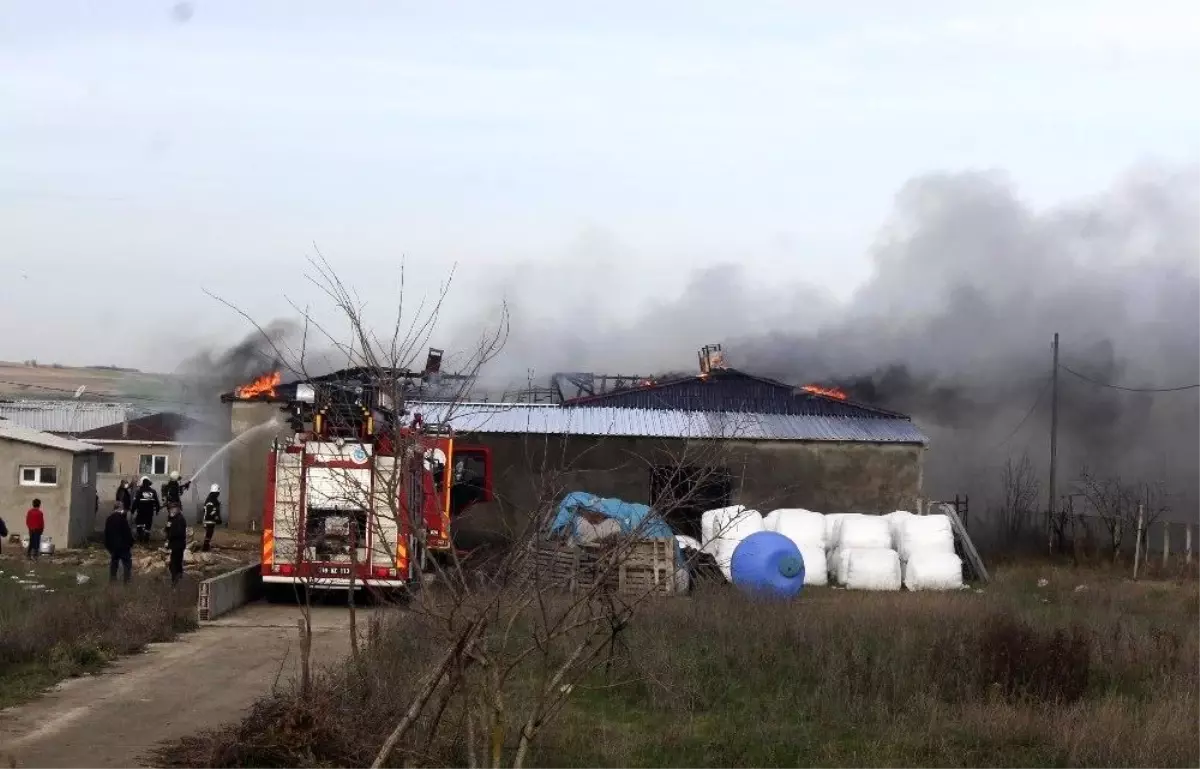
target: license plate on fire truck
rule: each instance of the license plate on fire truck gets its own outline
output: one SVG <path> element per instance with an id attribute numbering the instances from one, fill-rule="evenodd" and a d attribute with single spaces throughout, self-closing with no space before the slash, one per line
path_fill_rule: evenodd
<path id="1" fill-rule="evenodd" d="M 349 577 L 351 574 L 351 568 L 347 567 L 318 567 L 318 573 L 320 576 L 339 577 Z"/>

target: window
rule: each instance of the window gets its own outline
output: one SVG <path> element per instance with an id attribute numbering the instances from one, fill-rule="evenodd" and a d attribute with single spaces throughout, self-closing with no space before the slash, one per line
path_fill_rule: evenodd
<path id="1" fill-rule="evenodd" d="M 114 472 L 115 462 L 115 458 L 113 452 L 104 452 L 98 455 L 97 468 L 97 473 L 110 473 Z"/>
<path id="2" fill-rule="evenodd" d="M 144 475 L 166 475 L 168 472 L 168 459 L 167 455 L 158 455 L 144 454 L 139 456 L 139 474 Z"/>
<path id="3" fill-rule="evenodd" d="M 57 485 L 57 468 L 53 466 L 22 466 L 20 469 L 20 484 L 24 486 L 52 486 Z"/>
<path id="4" fill-rule="evenodd" d="M 85 462 L 82 467 L 81 472 L 81 477 L 80 479 L 81 485 L 88 486 L 90 473 L 89 472 L 89 465 Z"/>

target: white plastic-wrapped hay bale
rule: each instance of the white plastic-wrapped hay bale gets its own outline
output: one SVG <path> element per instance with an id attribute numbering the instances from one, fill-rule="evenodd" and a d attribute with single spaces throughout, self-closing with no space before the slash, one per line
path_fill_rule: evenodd
<path id="1" fill-rule="evenodd" d="M 903 586 L 911 591 L 926 590 L 957 590 L 963 587 L 962 561 L 956 554 L 925 551 L 920 551 L 912 555 L 903 565 Z"/>
<path id="2" fill-rule="evenodd" d="M 826 554 L 826 575 L 829 579 L 829 584 L 841 584 L 841 578 L 845 571 L 845 553 L 836 548 Z"/>
<path id="3" fill-rule="evenodd" d="M 730 526 L 747 512 L 747 508 L 741 504 L 705 511 L 701 517 L 701 534 L 700 543 L 702 551 L 711 554 L 715 554 L 716 541 L 721 533 L 727 533 Z"/>
<path id="4" fill-rule="evenodd" d="M 936 515 L 913 516 L 905 521 L 902 527 L 900 538 L 896 545 L 902 561 L 906 561 L 918 553 L 951 554 L 955 552 L 953 530 L 949 518 L 943 514 Z"/>
<path id="5" fill-rule="evenodd" d="M 902 572 L 899 557 L 895 550 L 884 548 L 866 548 L 862 549 L 847 549 L 842 553 L 839 568 L 842 572 L 840 581 L 847 589 L 881 591 L 899 591 L 902 585 Z"/>
<path id="6" fill-rule="evenodd" d="M 887 520 L 882 516 L 876 516 L 856 514 L 852 516 L 845 516 L 838 527 L 837 549 L 891 549 L 893 545 L 891 533 Z"/>
<path id="7" fill-rule="evenodd" d="M 675 588 L 676 592 L 682 594 L 686 593 L 690 590 L 691 577 L 687 568 L 677 568 L 674 572 Z"/>
<path id="8" fill-rule="evenodd" d="M 821 513 L 798 508 L 783 508 L 774 510 L 764 517 L 764 529 L 782 534 L 802 549 L 806 547 L 825 549 L 826 544 L 825 533 L 826 529 L 825 516 Z"/>
<path id="9" fill-rule="evenodd" d="M 832 550 L 838 547 L 840 532 L 843 521 L 849 518 L 863 517 L 863 514 L 857 513 L 832 513 L 825 515 L 825 541 L 827 550 Z"/>
<path id="10" fill-rule="evenodd" d="M 900 544 L 904 527 L 910 519 L 916 517 L 912 512 L 903 510 L 898 510 L 883 516 L 888 522 L 893 541 L 893 545 L 898 551 Z"/>
<path id="11" fill-rule="evenodd" d="M 827 573 L 830 583 L 842 586 L 847 586 L 850 559 L 853 554 L 878 550 L 885 552 L 895 552 L 887 548 L 839 548 L 830 552 L 827 557 Z"/>
<path id="12" fill-rule="evenodd" d="M 759 511 L 738 505 L 706 512 L 702 516 L 702 549 L 713 556 L 726 579 L 732 581 L 730 565 L 734 551 L 739 543 L 749 535 L 763 530 L 763 518 Z"/>
<path id="13" fill-rule="evenodd" d="M 799 546 L 805 569 L 804 585 L 824 586 L 828 584 L 828 572 L 826 552 L 822 547 Z"/>

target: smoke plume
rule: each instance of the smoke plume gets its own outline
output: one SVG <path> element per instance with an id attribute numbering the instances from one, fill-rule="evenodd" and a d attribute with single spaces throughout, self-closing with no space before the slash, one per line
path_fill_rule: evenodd
<path id="1" fill-rule="evenodd" d="M 839 384 L 861 400 L 909 413 L 932 439 L 926 467 L 926 491 L 932 496 L 992 492 L 1005 458 L 1027 451 L 1039 468 L 1047 465 L 1052 340 L 1059 332 L 1062 364 L 1089 379 L 1130 388 L 1164 388 L 1200 382 L 1200 174 L 1189 168 L 1134 170 L 1101 194 L 1048 210 L 1036 210 L 1019 198 L 1008 178 L 994 173 L 933 174 L 914 179 L 899 190 L 893 212 L 872 247 L 873 275 L 843 304 L 811 285 L 753 285 L 736 265 L 701 269 L 685 282 L 682 293 L 645 312 L 611 311 L 621 286 L 612 284 L 608 267 L 622 256 L 622 246 L 601 239 L 568 264 L 507 267 L 521 282 L 490 281 L 506 288 L 513 329 L 506 350 L 490 371 L 493 382 L 522 380 L 530 370 L 540 379 L 558 369 L 644 374 L 695 366 L 695 350 L 709 342 L 723 342 L 731 366 L 792 383 Z M 1143 394 L 1104 387 L 1059 370 L 1060 495 L 1082 467 L 1170 485 L 1176 516 L 1194 517 L 1198 506 L 1197 468 L 1200 463 L 1200 390 Z"/>

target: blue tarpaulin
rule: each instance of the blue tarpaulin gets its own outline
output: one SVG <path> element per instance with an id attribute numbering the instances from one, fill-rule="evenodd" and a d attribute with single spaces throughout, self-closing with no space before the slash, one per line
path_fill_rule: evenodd
<path id="1" fill-rule="evenodd" d="M 681 562 L 681 553 L 673 531 L 649 506 L 613 498 L 603 498 L 590 493 L 577 491 L 568 493 L 563 499 L 550 526 L 550 533 L 565 531 L 577 535 L 578 512 L 585 510 L 603 515 L 618 522 L 623 532 L 636 532 L 644 538 L 669 538 L 674 542 L 676 561 Z"/>

